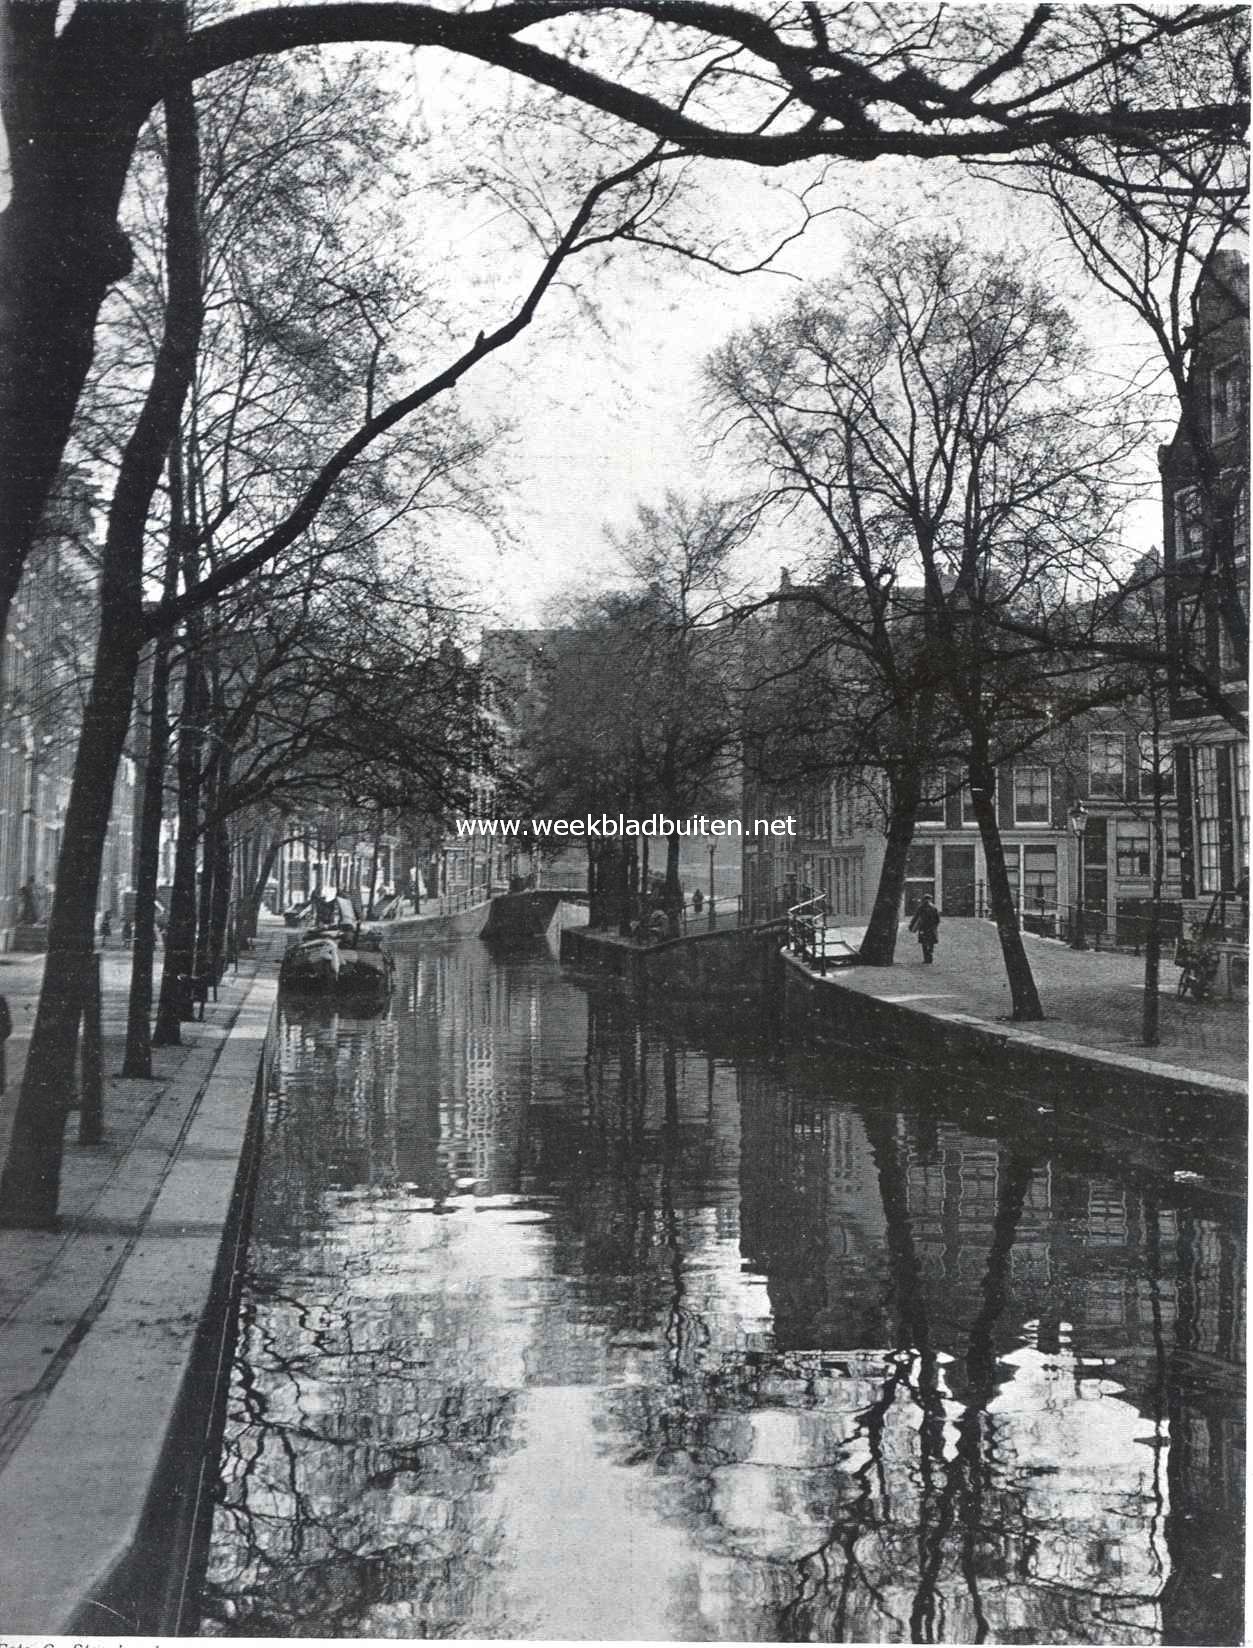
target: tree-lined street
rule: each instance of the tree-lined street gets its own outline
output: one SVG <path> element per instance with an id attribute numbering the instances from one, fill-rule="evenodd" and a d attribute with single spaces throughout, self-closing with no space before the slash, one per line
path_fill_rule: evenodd
<path id="1" fill-rule="evenodd" d="M 15 1406 L 0 1440 L 0 1485 L 61 1480 L 50 1426 L 118 1334 L 92 1329 L 162 1266 L 161 1426 L 200 1426 L 196 1470 L 219 1504 L 202 1613 L 196 1576 L 143 1627 L 255 1634 L 622 1635 L 638 1584 L 595 1597 L 571 1583 L 588 1535 L 540 1538 L 528 1502 L 569 1526 L 548 1378 L 601 1450 L 573 1447 L 596 1538 L 679 1564 L 636 1634 L 1084 1641 L 1116 1615 L 1126 1642 L 1233 1640 L 1239 1585 L 1201 1572 L 1195 1435 L 1225 1461 L 1240 1419 L 1230 1399 L 1248 964 L 1248 12 L 1237 5 L 760 5 L 757 0 L 504 0 L 461 8 L 388 0 L 238 6 L 231 0 L 0 0 L 0 991 L 12 1023 L 0 1100 L 0 1242 L 14 1263 L 0 1353 Z M 1115 1432 L 1146 1447 L 1116 1535 L 1098 1485 L 1104 1454 L 1055 1385 L 1070 1359 L 1121 1368 Z M 276 997 L 279 955 L 306 932 L 332 982 L 359 968 L 380 984 L 368 1013 Z M 326 1239 L 397 1282 L 383 1317 L 280 1258 Z M 365 1441 L 321 1428 L 322 1391 L 362 1354 Z M 157 1478 L 163 1431 L 131 1473 L 133 1561 L 154 1536 Z M 457 1249 L 438 1281 L 406 1271 L 406 1231 L 426 1254 L 446 1213 Z M 506 1290 L 552 1289 L 518 1333 L 495 1320 L 495 1263 Z M 60 1579 L 39 1632 L 100 1627 Z M 504 1215 L 494 1254 L 461 1245 L 463 1212 Z M 41 1535 L 27 1529 L 7 1575 L 42 1572 Z M 1070 1520 L 1034 1478 L 1074 1470 Z M 132 1584 L 101 1555 L 91 1608 Z M 1088 1250 L 1127 1249 L 1127 1297 Z M 186 1300 L 164 1246 L 187 1219 Z M 935 964 L 914 956 L 918 911 L 940 930 Z M 587 920 L 564 973 L 547 941 Z M 93 1488 L 74 1515 L 108 1549 Z M 177 1559 L 200 1574 L 206 1517 Z M 1149 1148 L 1128 1131 L 1139 1081 Z"/>

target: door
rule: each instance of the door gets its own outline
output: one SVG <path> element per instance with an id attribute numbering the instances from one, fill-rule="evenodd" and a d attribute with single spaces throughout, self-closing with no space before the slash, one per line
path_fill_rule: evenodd
<path id="1" fill-rule="evenodd" d="M 1083 884 L 1084 930 L 1089 935 L 1104 933 L 1107 925 L 1108 905 L 1108 871 L 1109 821 L 1103 817 L 1088 817 L 1084 834 L 1084 871 Z"/>
<path id="2" fill-rule="evenodd" d="M 945 916 L 974 916 L 976 888 L 974 843 L 945 844 L 942 848 L 941 912 Z"/>

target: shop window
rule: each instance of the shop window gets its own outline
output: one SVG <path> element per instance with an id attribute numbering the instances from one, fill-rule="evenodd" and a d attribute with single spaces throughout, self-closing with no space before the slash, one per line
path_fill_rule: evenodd
<path id="1" fill-rule="evenodd" d="M 1193 558 L 1202 554 L 1205 543 L 1204 525 L 1201 506 L 1201 495 L 1196 487 L 1183 488 L 1175 494 L 1174 503 L 1175 552 L 1177 559 Z"/>
<path id="2" fill-rule="evenodd" d="M 1054 846 L 1026 846 L 1023 850 L 1023 888 L 1024 912 L 1030 914 L 1042 912 L 1051 915 L 1056 908 L 1058 887 L 1057 852 Z"/>
<path id="3" fill-rule="evenodd" d="M 1249 754 L 1247 742 L 1238 742 L 1232 748 L 1232 766 L 1236 830 L 1235 853 L 1237 866 L 1243 865 L 1247 862 L 1248 850 Z"/>
<path id="4" fill-rule="evenodd" d="M 1150 874 L 1151 853 L 1150 848 L 1150 826 L 1147 820 L 1132 819 L 1116 821 L 1116 857 L 1117 875 L 1126 878 L 1148 878 Z"/>
<path id="5" fill-rule="evenodd" d="M 1049 768 L 1040 766 L 1023 766 L 1014 768 L 1014 818 L 1016 824 L 1049 824 L 1051 817 L 1051 776 Z"/>
<path id="6" fill-rule="evenodd" d="M 1165 853 L 1164 885 L 1178 887 L 1181 881 L 1181 851 L 1178 819 L 1174 815 L 1164 819 Z"/>
<path id="7" fill-rule="evenodd" d="M 1141 796 L 1150 797 L 1156 793 L 1166 797 L 1174 794 L 1174 766 L 1173 749 L 1163 736 L 1150 733 L 1143 733 L 1138 736 Z"/>
<path id="8" fill-rule="evenodd" d="M 1220 821 L 1218 771 L 1218 747 L 1204 744 L 1194 750 L 1194 802 L 1197 830 L 1196 874 L 1199 893 L 1217 892 L 1221 885 Z"/>
<path id="9" fill-rule="evenodd" d="M 1089 798 L 1123 798 L 1125 791 L 1125 740 L 1123 734 L 1090 734 L 1089 739 Z"/>

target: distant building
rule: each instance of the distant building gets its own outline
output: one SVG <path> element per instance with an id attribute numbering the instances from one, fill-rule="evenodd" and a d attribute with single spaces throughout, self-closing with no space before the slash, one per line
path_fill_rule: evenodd
<path id="1" fill-rule="evenodd" d="M 54 892 L 73 769 L 96 641 L 98 572 L 93 491 L 78 471 L 64 469 L 23 575 L 0 652 L 0 949 L 21 943 L 40 947 Z M 113 811 L 103 857 L 98 912 L 120 912 L 131 875 L 135 766 L 125 755 L 116 780 Z"/>
<path id="2" fill-rule="evenodd" d="M 1155 857 L 1154 802 L 1160 796 L 1163 814 L 1163 898 L 1176 923 L 1181 879 L 1170 741 L 1154 735 L 1149 704 L 1135 700 L 1048 728 L 1019 753 L 997 764 L 995 802 L 1012 899 L 1026 929 L 1052 936 L 1069 936 L 1081 904 L 1088 936 L 1131 945 L 1141 942 L 1147 927 Z M 772 785 L 750 774 L 744 789 L 744 884 L 748 906 L 760 917 L 822 895 L 828 911 L 852 926 L 867 923 L 875 901 L 886 849 L 890 794 L 885 773 L 870 763 L 840 765 L 834 750 L 827 776 Z M 986 861 L 964 765 L 957 759 L 940 758 L 923 776 L 924 791 L 908 853 L 901 916 L 908 919 L 925 895 L 935 900 L 943 916 L 987 917 L 990 906 Z M 747 832 L 753 816 L 791 814 L 794 834 L 752 839 Z M 839 685 L 839 664 L 820 667 Z"/>
<path id="3" fill-rule="evenodd" d="M 560 641 L 575 632 L 558 629 L 483 630 L 480 655 L 490 716 L 497 745 L 497 767 L 504 782 L 475 795 L 475 805 L 482 809 L 487 795 L 504 797 L 508 791 L 508 774 L 518 759 L 522 728 L 542 718 L 548 679 L 560 659 Z M 556 852 L 532 853 L 529 846 L 460 841 L 448 840 L 444 848 L 449 864 L 468 880 L 471 860 L 483 863 L 490 858 L 493 890 L 521 879 L 552 887 L 582 888 L 587 882 L 587 853 L 581 844 Z M 680 840 L 679 878 L 689 901 L 698 888 L 704 898 L 733 899 L 740 893 L 741 875 L 739 840 L 710 834 Z M 665 842 L 656 838 L 649 843 L 651 873 L 664 871 Z M 732 780 L 727 787 L 734 792 L 739 780 Z"/>

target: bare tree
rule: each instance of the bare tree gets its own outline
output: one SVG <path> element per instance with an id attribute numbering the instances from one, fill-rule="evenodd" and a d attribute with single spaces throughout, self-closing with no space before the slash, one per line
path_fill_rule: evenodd
<path id="1" fill-rule="evenodd" d="M 1089 585 L 1125 498 L 1118 477 L 1135 439 L 1080 386 L 1083 354 L 1068 314 L 1008 257 L 979 257 L 951 237 L 887 236 L 874 240 L 843 287 L 806 296 L 772 327 L 755 328 L 724 347 L 709 365 L 709 380 L 724 416 L 766 470 L 765 495 L 784 507 L 804 506 L 822 524 L 830 593 L 796 592 L 802 600 L 819 600 L 875 687 L 891 733 L 885 765 L 894 791 L 889 846 L 863 955 L 890 962 L 913 822 L 946 713 L 956 714 L 1016 1019 L 1042 1017 L 1010 892 L 995 808 L 996 764 L 1046 719 L 1023 687 L 1022 645 L 1007 641 L 997 622 L 1002 612 L 1050 613 Z"/>
<path id="2" fill-rule="evenodd" d="M 1239 136 L 1249 114 L 1243 83 L 1233 92 L 1228 36 L 1242 26 L 1239 7 L 1118 8 L 1119 28 L 1111 30 L 1101 7 L 883 9 L 792 4 L 767 18 L 749 7 L 696 0 L 622 0 L 618 5 L 511 3 L 469 13 L 413 3 L 363 4 L 358 1 L 254 9 L 190 30 L 184 0 L 118 6 L 81 0 L 60 28 L 55 0 L 5 0 L 0 101 L 8 142 L 13 185 L 0 240 L 0 435 L 6 455 L 0 500 L 0 633 L 66 444 L 93 353 L 97 316 L 106 293 L 128 270 L 134 253 L 117 216 L 138 135 L 150 112 L 172 90 L 228 67 L 305 47 L 352 41 L 440 48 L 519 77 L 570 107 L 588 109 L 616 127 L 649 133 L 662 150 L 777 167 L 818 156 L 864 161 L 887 155 L 929 159 L 1042 154 L 1086 136 L 1114 138 L 1130 152 L 1160 152 L 1211 133 Z M 1197 68 L 1186 97 L 1168 96 L 1145 68 L 1173 50 L 1188 51 Z M 1125 68 L 1117 99 L 1107 95 L 1108 76 Z"/>
<path id="3" fill-rule="evenodd" d="M 1133 319 L 1145 354 L 1135 388 L 1160 421 L 1177 425 L 1174 456 L 1187 466 L 1189 485 L 1177 530 L 1201 546 L 1191 569 L 1214 609 L 1234 659 L 1248 655 L 1247 581 L 1249 452 L 1247 406 L 1233 403 L 1216 416 L 1211 386 L 1197 366 L 1224 338 L 1234 356 L 1247 358 L 1247 215 L 1249 154 L 1244 134 L 1216 129 L 1155 149 L 1124 143 L 1116 133 L 1077 133 L 1029 163 L 984 163 L 985 174 L 1045 201 L 1070 248 L 1097 289 Z M 1196 59 L 1180 37 L 1144 62 L 1110 59 L 1087 89 L 1084 101 L 1099 103 L 1146 95 L 1184 102 L 1203 81 L 1216 95 L 1238 97 L 1248 69 L 1247 19 L 1224 10 L 1214 12 L 1215 28 L 1204 56 Z M 1181 636 L 1158 635 L 1158 647 L 1131 622 L 1120 635 L 1107 626 L 1108 602 L 1088 609 L 1100 622 L 1085 638 L 1091 649 L 1149 668 L 1169 666 L 1186 690 L 1247 736 L 1247 710 L 1213 658 Z M 1148 579 L 1162 574 L 1139 567 L 1120 583 L 1134 613 Z M 1230 394 L 1247 384 L 1247 364 L 1232 380 Z M 1111 7 L 1108 25 L 1114 32 L 1122 21 Z"/>

